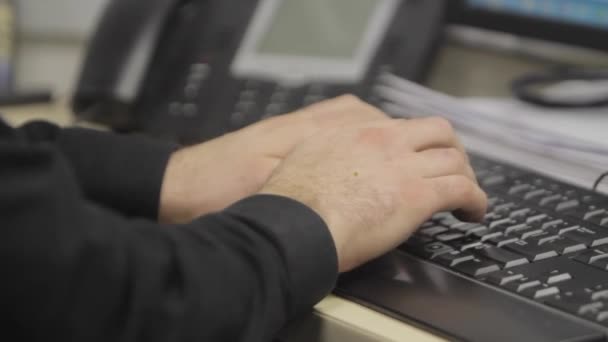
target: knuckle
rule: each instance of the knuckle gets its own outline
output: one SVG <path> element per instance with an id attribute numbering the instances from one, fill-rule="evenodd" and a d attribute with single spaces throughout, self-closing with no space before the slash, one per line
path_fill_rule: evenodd
<path id="1" fill-rule="evenodd" d="M 452 124 L 446 119 L 442 117 L 432 117 L 428 119 L 428 123 L 439 131 L 443 133 L 450 133 L 450 134 L 455 131 L 454 130 Z"/>
<path id="2" fill-rule="evenodd" d="M 338 99 L 345 103 L 345 104 L 356 105 L 362 105 L 363 103 L 363 101 L 358 97 L 352 94 L 347 94 L 340 96 Z"/>
<path id="3" fill-rule="evenodd" d="M 359 129 L 357 140 L 368 145 L 381 146 L 385 146 L 391 142 L 393 138 L 393 135 L 391 131 L 381 127 L 367 127 Z"/>
<path id="4" fill-rule="evenodd" d="M 421 209 L 424 211 L 424 209 L 429 211 L 425 213 L 429 216 L 441 210 L 442 205 L 445 201 L 445 197 L 443 193 L 435 186 L 430 182 L 426 185 L 418 186 L 419 191 L 414 198 L 418 199 L 424 204 Z"/>
<path id="5" fill-rule="evenodd" d="M 441 188 L 435 184 L 431 185 L 430 185 L 425 188 L 424 192 L 428 197 L 422 199 L 426 200 L 426 203 L 433 203 L 437 205 L 444 202 L 445 200 L 445 196 L 444 189 Z"/>
<path id="6" fill-rule="evenodd" d="M 366 110 L 365 111 L 366 115 L 380 119 L 388 118 L 388 115 L 384 112 L 378 108 L 375 107 L 369 104 L 365 103 Z"/>
<path id="7" fill-rule="evenodd" d="M 469 199 L 475 196 L 476 192 L 476 188 L 472 181 L 467 177 L 463 175 L 458 175 L 460 176 L 455 177 L 453 188 L 456 194 L 463 198 Z"/>
<path id="8" fill-rule="evenodd" d="M 444 149 L 442 153 L 444 154 L 443 158 L 449 163 L 453 166 L 453 168 L 458 170 L 465 171 L 467 164 L 466 157 L 462 152 L 455 148 L 448 148 Z"/>
<path id="9" fill-rule="evenodd" d="M 418 128 L 418 122 L 415 120 L 410 120 L 395 118 L 396 119 L 391 119 L 394 124 L 395 128 L 399 129 L 402 133 L 403 131 L 404 130 L 414 130 Z"/>
<path id="10" fill-rule="evenodd" d="M 484 211 L 486 211 L 488 207 L 488 196 L 483 190 L 481 193 L 481 201 L 483 208 Z"/>

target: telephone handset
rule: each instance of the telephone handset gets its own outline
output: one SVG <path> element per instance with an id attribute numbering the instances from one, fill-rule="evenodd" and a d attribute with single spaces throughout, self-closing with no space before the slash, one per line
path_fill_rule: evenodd
<path id="1" fill-rule="evenodd" d="M 85 63 L 81 72 L 80 79 L 73 101 L 73 108 L 80 117 L 94 119 L 119 127 L 127 128 L 131 120 L 129 116 L 146 76 L 147 69 L 153 57 L 163 29 L 180 0 L 152 0 L 144 2 L 137 0 L 109 1 L 94 37 L 89 44 Z M 98 116 L 103 111 L 103 117 Z"/>
<path id="2" fill-rule="evenodd" d="M 443 22 L 448 0 L 146 0 L 111 0 L 91 41 L 72 104 L 77 117 L 107 124 L 119 131 L 140 131 L 154 136 L 184 143 L 192 143 L 212 138 L 270 116 L 281 114 L 305 105 L 345 93 L 353 93 L 374 102 L 374 82 L 381 73 L 388 72 L 417 81 L 422 80 L 431 63 L 434 50 L 442 34 Z"/>

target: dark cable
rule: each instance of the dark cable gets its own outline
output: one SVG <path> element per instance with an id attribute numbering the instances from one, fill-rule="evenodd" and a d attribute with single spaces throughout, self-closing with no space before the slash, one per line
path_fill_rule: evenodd
<path id="1" fill-rule="evenodd" d="M 608 172 L 605 172 L 599 177 L 598 178 L 594 184 L 593 189 L 594 192 L 597 192 L 598 190 L 599 185 L 608 177 Z"/>

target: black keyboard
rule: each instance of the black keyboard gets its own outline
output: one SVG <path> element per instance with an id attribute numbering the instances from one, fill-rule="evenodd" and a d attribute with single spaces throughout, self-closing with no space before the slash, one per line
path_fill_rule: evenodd
<path id="1" fill-rule="evenodd" d="M 489 209 L 483 224 L 461 222 L 449 213 L 439 213 L 426 223 L 404 244 L 395 252 L 341 279 L 337 292 L 397 317 L 423 325 L 454 339 L 470 340 L 517 341 L 605 341 L 608 324 L 608 197 L 603 196 L 535 173 L 477 156 L 472 156 L 472 163 L 480 183 L 489 196 Z M 447 308 L 452 317 L 440 311 Z"/>

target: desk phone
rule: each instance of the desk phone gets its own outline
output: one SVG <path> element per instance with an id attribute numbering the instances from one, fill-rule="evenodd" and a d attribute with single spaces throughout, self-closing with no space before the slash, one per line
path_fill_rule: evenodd
<path id="1" fill-rule="evenodd" d="M 389 72 L 416 81 L 422 80 L 431 63 L 435 48 L 441 36 L 447 0 L 211 0 L 111 0 L 90 43 L 72 103 L 75 114 L 81 119 L 103 123 L 119 131 L 135 131 L 186 144 L 203 141 L 271 116 L 277 115 L 341 94 L 352 93 L 374 103 L 373 85 L 380 73 Z"/>

